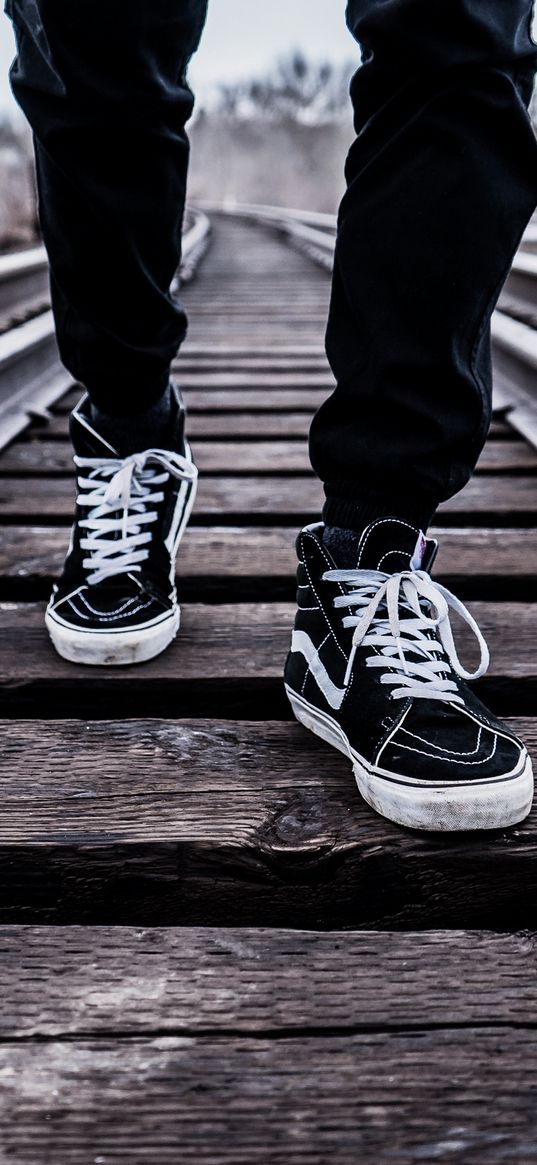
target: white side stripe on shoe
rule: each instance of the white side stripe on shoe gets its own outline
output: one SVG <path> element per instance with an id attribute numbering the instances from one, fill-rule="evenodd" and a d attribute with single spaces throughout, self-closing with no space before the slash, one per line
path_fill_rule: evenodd
<path id="1" fill-rule="evenodd" d="M 317 651 L 309 635 L 303 631 L 294 630 L 292 635 L 291 650 L 302 654 L 308 663 L 310 672 L 330 706 L 335 709 L 340 709 L 346 691 L 346 687 L 338 688 L 332 681 L 324 665 L 320 659 Z"/>

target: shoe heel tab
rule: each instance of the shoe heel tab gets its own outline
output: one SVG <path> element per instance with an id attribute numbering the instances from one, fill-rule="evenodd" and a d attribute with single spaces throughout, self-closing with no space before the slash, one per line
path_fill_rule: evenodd
<path id="1" fill-rule="evenodd" d="M 426 539 L 426 547 L 424 553 L 421 569 L 430 574 L 438 553 L 439 545 L 438 541 L 435 539 Z"/>

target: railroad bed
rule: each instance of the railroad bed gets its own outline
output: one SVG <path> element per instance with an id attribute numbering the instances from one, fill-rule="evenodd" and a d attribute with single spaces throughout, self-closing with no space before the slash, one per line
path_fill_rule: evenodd
<path id="1" fill-rule="evenodd" d="M 0 454 L 0 696 L 3 710 L 0 818 L 2 1034 L 0 1049 L 0 1160 L 21 1165 L 184 1165 L 284 1165 L 537 1162 L 537 974 L 533 931 L 537 928 L 537 833 L 535 812 L 520 828 L 488 835 L 422 835 L 385 822 L 360 800 L 346 760 L 291 721 L 280 678 L 293 620 L 294 540 L 299 525 L 318 516 L 322 490 L 309 469 L 305 439 L 312 412 L 332 387 L 321 343 L 329 290 L 327 274 L 267 229 L 215 215 L 212 241 L 197 278 L 185 291 L 191 330 L 176 369 L 187 403 L 191 439 L 201 474 L 196 508 L 177 564 L 184 622 L 177 643 L 159 659 L 132 669 L 87 669 L 57 658 L 42 626 L 45 600 L 65 553 L 74 495 L 67 427 L 72 391 L 55 406 L 52 422 L 34 426 Z M 442 543 L 434 574 L 465 599 L 489 639 L 493 666 L 478 688 L 496 712 L 509 718 L 537 755 L 536 454 L 498 412 L 475 476 L 464 492 L 440 508 L 434 533 Z"/>

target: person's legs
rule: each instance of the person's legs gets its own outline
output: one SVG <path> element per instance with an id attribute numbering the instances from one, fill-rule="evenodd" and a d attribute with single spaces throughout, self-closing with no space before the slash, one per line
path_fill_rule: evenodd
<path id="1" fill-rule="evenodd" d="M 18 53 L 10 74 L 13 91 L 33 130 L 36 157 L 40 221 L 50 262 L 52 299 L 60 353 L 65 366 L 88 390 L 92 403 L 105 413 L 124 418 L 154 406 L 167 388 L 170 364 L 186 331 L 185 313 L 169 295 L 169 287 L 179 262 L 189 145 L 184 129 L 194 102 L 185 79 L 186 66 L 199 41 L 206 13 L 206 0 L 105 0 L 6 0 L 17 33 Z"/>
<path id="2" fill-rule="evenodd" d="M 537 147 L 526 110 L 537 56 L 530 34 L 531 0 L 349 0 L 346 21 L 364 50 L 365 61 L 354 77 L 351 87 L 357 136 L 346 163 L 347 190 L 340 209 L 331 305 L 327 333 L 327 352 L 338 386 L 313 419 L 310 446 L 313 467 L 326 486 L 325 523 L 360 531 L 369 519 L 393 512 L 425 528 L 439 503 L 459 490 L 468 481 L 485 439 L 490 419 L 490 315 L 525 225 L 537 201 Z"/>
<path id="3" fill-rule="evenodd" d="M 435 548 L 423 534 L 438 504 L 466 484 L 487 434 L 491 408 L 490 315 L 524 227 L 537 201 L 537 148 L 526 111 L 537 54 L 529 33 L 530 0 L 349 0 L 348 21 L 367 58 L 352 82 L 357 138 L 347 161 L 348 188 L 340 210 L 327 350 L 338 386 L 313 419 L 310 446 L 313 465 L 325 486 L 324 524 L 306 528 L 298 538 L 298 611 L 285 673 L 287 692 L 296 718 L 351 758 L 359 788 L 370 805 L 394 821 L 420 828 L 447 830 L 502 827 L 526 817 L 534 794 L 531 763 L 523 744 L 482 705 L 465 681 L 483 676 L 489 660 L 485 642 L 465 607 L 428 576 Z M 471 624 L 481 646 L 481 666 L 470 676 L 457 658 L 449 623 L 450 606 Z"/>
<path id="4" fill-rule="evenodd" d="M 186 315 L 168 291 L 179 262 L 188 158 L 185 124 L 192 111 L 193 99 L 185 78 L 187 63 L 198 43 L 205 18 L 206 0 L 6 0 L 17 34 L 18 54 L 10 73 L 14 93 L 32 126 L 36 155 L 40 220 L 50 262 L 52 300 L 60 353 L 64 364 L 89 393 L 72 413 L 71 430 L 78 476 L 78 495 L 74 527 L 64 570 L 47 609 L 46 623 L 56 648 L 65 658 L 86 663 L 132 663 L 155 656 L 171 641 L 180 625 L 175 583 L 175 557 L 195 497 L 196 471 L 184 433 L 184 411 L 180 395 L 169 379 L 170 364 L 186 331 Z"/>

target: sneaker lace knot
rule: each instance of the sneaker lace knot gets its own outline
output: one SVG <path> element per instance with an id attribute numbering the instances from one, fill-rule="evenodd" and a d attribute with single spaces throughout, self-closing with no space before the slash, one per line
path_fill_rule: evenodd
<path id="1" fill-rule="evenodd" d="M 158 506 L 165 498 L 163 487 L 170 476 L 192 482 L 197 478 L 197 469 L 189 459 L 179 453 L 157 449 L 150 449 L 123 459 L 74 457 L 75 464 L 79 472 L 77 506 L 88 510 L 88 516 L 79 520 L 79 527 L 89 532 L 80 539 L 80 547 L 84 553 L 83 568 L 88 572 L 87 583 L 96 584 L 118 574 L 141 570 L 141 564 L 148 556 L 153 533 L 147 527 L 159 519 Z"/>
<path id="2" fill-rule="evenodd" d="M 354 630 L 344 683 L 349 684 L 357 649 L 363 645 L 374 650 L 366 659 L 366 665 L 383 670 L 379 682 L 392 686 L 391 698 L 418 697 L 463 704 L 456 682 L 449 675 L 450 668 L 461 680 L 476 680 L 486 672 L 489 662 L 489 651 L 484 637 L 470 612 L 449 590 L 430 578 L 425 571 L 404 571 L 387 576 L 377 571 L 330 569 L 323 574 L 323 578 L 343 585 L 345 592 L 334 599 L 334 607 L 350 609 L 343 619 L 343 625 Z M 474 633 L 480 648 L 480 663 L 474 672 L 467 671 L 462 665 L 456 650 L 450 620 L 450 609 L 457 613 Z"/>

